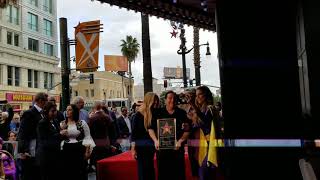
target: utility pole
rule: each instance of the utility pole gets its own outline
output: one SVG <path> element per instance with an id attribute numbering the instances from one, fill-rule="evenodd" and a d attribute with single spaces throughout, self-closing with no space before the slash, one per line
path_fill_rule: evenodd
<path id="1" fill-rule="evenodd" d="M 67 32 L 67 19 L 65 18 L 61 18 L 59 19 L 60 25 L 60 42 L 61 62 L 61 67 L 62 87 L 62 97 L 61 101 L 62 105 L 62 109 L 60 110 L 65 110 L 68 104 L 70 104 L 70 93 L 69 89 L 70 89 L 69 81 L 69 77 L 70 71 L 68 62 L 69 63 L 70 63 L 69 60 L 70 57 L 68 57 L 69 53 L 68 51 L 69 47 L 68 37 Z"/>

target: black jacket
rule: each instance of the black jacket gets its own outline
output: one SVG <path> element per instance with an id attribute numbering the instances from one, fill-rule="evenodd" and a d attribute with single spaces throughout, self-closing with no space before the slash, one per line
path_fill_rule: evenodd
<path id="1" fill-rule="evenodd" d="M 60 150 L 60 146 L 61 140 L 59 124 L 58 124 L 57 120 L 55 120 L 51 123 L 49 120 L 43 119 L 39 121 L 37 128 L 37 138 L 38 152 L 44 153 L 42 152 L 58 151 Z"/>
<path id="2" fill-rule="evenodd" d="M 30 153 L 29 150 L 30 141 L 37 138 L 37 127 L 38 123 L 42 118 L 42 117 L 39 111 L 34 107 L 33 107 L 30 109 L 23 113 L 21 120 L 20 128 L 18 134 L 18 142 L 19 140 L 18 147 L 18 152 L 21 153 Z"/>
<path id="3" fill-rule="evenodd" d="M 132 134 L 129 131 L 129 129 L 123 117 L 124 116 L 120 116 L 117 120 L 117 122 L 119 130 L 119 134 L 120 138 L 127 138 Z M 131 124 L 131 119 L 130 121 L 130 126 Z M 132 127 L 131 128 L 132 130 Z"/>

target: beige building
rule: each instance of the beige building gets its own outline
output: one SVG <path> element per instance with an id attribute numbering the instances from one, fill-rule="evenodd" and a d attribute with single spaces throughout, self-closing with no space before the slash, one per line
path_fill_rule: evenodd
<path id="1" fill-rule="evenodd" d="M 0 9 L 0 100 L 6 100 L 17 109 L 27 109 L 32 103 L 33 96 L 38 92 L 47 92 L 51 95 L 56 96 L 58 101 L 60 92 L 54 88 L 60 81 L 60 68 L 58 68 L 59 60 L 57 57 L 58 46 L 57 45 L 57 14 L 56 5 L 57 1 L 53 0 L 19 0 L 15 1 L 8 1 L 6 8 Z"/>
<path id="2" fill-rule="evenodd" d="M 109 99 L 124 98 L 128 98 L 129 88 L 129 80 L 127 77 L 123 77 L 123 78 L 119 75 L 111 72 L 101 71 L 90 73 L 73 73 L 73 80 L 71 81 L 72 99 L 77 96 L 82 96 L 85 100 L 87 106 L 92 106 L 95 100 L 103 100 L 105 101 Z M 90 85 L 89 74 L 94 74 L 94 83 Z M 132 85 L 132 89 L 134 89 L 133 86 L 134 82 L 133 79 L 131 83 Z"/>
<path id="3" fill-rule="evenodd" d="M 134 88 L 135 89 L 134 94 L 134 102 L 143 101 L 144 97 L 144 85 L 142 84 L 138 84 L 140 85 L 135 85 Z M 160 83 L 160 85 L 158 82 L 159 80 L 155 78 L 153 78 L 153 92 L 157 94 L 159 97 L 160 95 L 165 89 L 164 90 L 164 85 Z"/>

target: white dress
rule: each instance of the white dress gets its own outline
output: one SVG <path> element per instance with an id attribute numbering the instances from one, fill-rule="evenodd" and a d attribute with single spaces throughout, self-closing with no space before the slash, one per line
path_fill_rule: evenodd
<path id="1" fill-rule="evenodd" d="M 77 129 L 77 126 L 75 122 L 74 124 L 67 125 L 67 139 L 61 142 L 61 149 L 63 149 L 64 142 L 65 143 L 78 143 L 77 137 L 79 136 L 81 132 Z M 84 138 L 82 140 L 82 145 L 87 146 L 85 147 L 90 147 L 90 151 L 92 152 L 92 149 L 96 146 L 90 134 L 90 130 L 87 124 L 84 120 L 81 120 L 81 122 L 84 134 Z M 66 125 L 64 120 L 60 124 L 62 130 L 66 129 Z"/>

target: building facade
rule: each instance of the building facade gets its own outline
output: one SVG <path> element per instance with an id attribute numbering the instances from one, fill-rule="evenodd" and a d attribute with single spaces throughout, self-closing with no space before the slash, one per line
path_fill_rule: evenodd
<path id="1" fill-rule="evenodd" d="M 100 100 L 105 101 L 111 99 L 127 99 L 129 96 L 129 78 L 125 77 L 121 77 L 120 75 L 110 72 L 104 71 L 99 71 L 91 73 L 73 73 L 73 79 L 70 84 L 71 86 L 71 96 L 73 100 L 77 96 L 82 96 L 85 101 L 85 106 L 92 106 L 95 101 Z M 89 74 L 94 74 L 93 83 L 90 85 Z M 133 88 L 134 81 L 132 79 L 131 83 Z"/>
<path id="2" fill-rule="evenodd" d="M 54 88 L 60 81 L 60 75 L 59 60 L 57 56 L 58 52 L 57 39 L 57 1 L 53 0 L 16 0 L 14 1 L 9 1 L 5 8 L 0 8 L 0 100 L 7 100 L 8 103 L 16 105 L 15 107 L 22 109 L 27 109 L 32 103 L 33 96 L 38 92 L 47 92 L 51 95 L 59 97 L 59 91 Z"/>
<path id="3" fill-rule="evenodd" d="M 134 94 L 134 102 L 143 101 L 144 99 L 144 85 L 142 84 L 138 84 L 140 85 L 135 85 L 134 88 L 135 89 Z M 158 79 L 154 78 L 153 79 L 153 92 L 157 94 L 159 97 L 161 93 L 165 90 L 164 85 L 165 84 L 158 83 Z"/>

